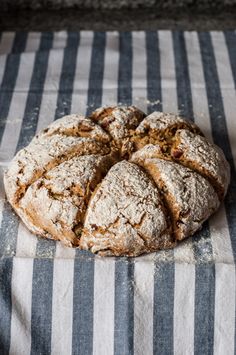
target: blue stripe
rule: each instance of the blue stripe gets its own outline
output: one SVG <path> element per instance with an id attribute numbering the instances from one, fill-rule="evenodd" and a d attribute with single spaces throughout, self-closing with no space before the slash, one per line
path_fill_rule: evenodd
<path id="1" fill-rule="evenodd" d="M 227 135 L 225 143 L 224 141 L 222 146 L 225 152 L 231 167 L 231 181 L 227 195 L 224 202 L 225 206 L 229 230 L 231 238 L 231 242 L 233 250 L 234 257 L 234 261 L 236 264 L 236 174 L 235 167 L 228 137 Z M 235 88 L 236 90 L 236 36 L 235 32 L 226 32 L 225 35 L 231 66 L 234 82 Z M 223 131 L 223 135 L 227 134 L 226 123 Z M 219 90 L 219 95 L 221 94 Z M 219 85 L 218 88 L 220 91 Z"/>
<path id="2" fill-rule="evenodd" d="M 34 259 L 33 270 L 32 293 L 31 329 L 31 353 L 36 354 L 40 353 L 49 354 L 51 349 L 51 316 L 53 265 L 53 261 L 50 257 L 50 250 L 46 255 L 42 249 L 40 241 L 38 241 L 36 251 L 37 258 Z M 36 132 L 38 121 L 40 108 L 43 94 L 44 84 L 46 78 L 49 56 L 49 52 L 52 47 L 53 41 L 53 33 L 43 33 L 41 39 L 39 51 L 36 55 L 34 69 L 31 81 L 30 90 L 26 106 L 25 114 L 18 147 L 19 149 L 30 142 Z"/>
<path id="3" fill-rule="evenodd" d="M 199 354 L 210 355 L 214 353 L 214 322 L 215 300 L 215 287 L 211 287 L 215 284 L 215 264 L 200 264 L 196 265 L 195 288 L 195 302 L 194 325 L 194 354 L 198 355 Z"/>
<path id="4" fill-rule="evenodd" d="M 2 216 L 2 221 L 0 229 L 0 257 L 3 256 L 14 256 L 16 251 L 16 241 L 19 222 L 19 219 L 14 212 L 11 206 L 7 200 L 5 200 L 3 205 Z"/>
<path id="5" fill-rule="evenodd" d="M 188 66 L 186 47 L 184 36 L 184 33 L 179 31 L 172 31 L 173 42 L 173 46 L 175 61 L 175 68 L 176 78 L 177 90 L 178 108 L 181 113 L 187 118 L 193 120 L 194 115 L 193 114 L 192 98 Z"/>
<path id="6" fill-rule="evenodd" d="M 231 170 L 231 180 L 227 195 L 224 201 L 229 231 L 231 239 L 231 243 L 234 257 L 234 261 L 236 261 L 236 174 L 232 152 L 228 135 L 227 125 L 225 115 L 223 102 L 217 70 L 215 57 L 211 38 L 209 33 L 199 33 L 199 40 L 205 80 L 211 123 L 214 142 L 222 148 L 230 164 Z M 232 62 L 234 53 L 230 52 Z M 235 71 L 235 66 L 233 66 L 231 70 Z M 236 73 L 234 71 L 234 78 Z M 235 332 L 236 330 L 236 323 L 235 325 Z"/>
<path id="7" fill-rule="evenodd" d="M 175 273 L 174 262 L 163 263 L 161 262 L 155 264 L 154 279 L 153 323 L 153 354 L 164 355 L 169 354 L 173 354 L 173 325 L 174 303 L 174 279 Z"/>
<path id="8" fill-rule="evenodd" d="M 73 323 L 72 346 L 72 354 L 77 355 L 91 355 L 93 352 L 93 308 L 94 288 L 94 260 L 93 255 L 91 258 L 91 253 L 80 252 L 75 260 L 74 271 L 73 308 Z"/>
<path id="9" fill-rule="evenodd" d="M 153 309 L 153 354 L 169 354 L 173 353 L 173 322 L 174 300 L 174 277 L 175 273 L 174 260 L 174 254 L 173 250 L 169 250 L 165 252 L 168 253 L 168 259 L 173 261 L 168 262 L 155 261 L 154 284 Z M 150 75 L 153 76 L 152 72 L 157 69 L 153 66 L 150 69 Z M 155 85 L 155 81 L 151 84 Z M 161 87 L 158 89 L 161 90 Z"/>
<path id="10" fill-rule="evenodd" d="M 55 115 L 55 120 L 62 116 L 70 114 L 71 110 L 71 104 L 73 89 L 73 85 L 75 76 L 76 66 L 77 55 L 80 37 L 79 32 L 69 32 L 68 35 L 66 47 L 64 51 L 64 55 L 60 80 L 58 96 L 57 101 L 57 107 Z"/>
<path id="11" fill-rule="evenodd" d="M 74 269 L 74 279 L 73 302 L 73 327 L 72 350 L 72 354 L 92 354 L 93 350 L 93 321 L 94 287 L 94 255 L 89 252 L 76 250 L 76 255 Z M 106 41 L 106 34 L 103 32 L 95 32 L 93 41 L 90 67 L 89 84 L 87 104 L 87 115 L 91 113 L 91 111 L 100 106 L 102 102 L 102 88 L 104 68 L 104 61 Z"/>
<path id="12" fill-rule="evenodd" d="M 209 226 L 208 222 L 205 222 L 200 230 L 197 231 L 192 238 L 192 240 L 193 246 L 192 244 L 194 256 L 197 263 L 204 263 L 213 262 L 213 252 L 211 238 L 210 233 Z M 214 285 L 212 285 L 212 288 L 214 288 Z"/>
<path id="13" fill-rule="evenodd" d="M 32 294 L 32 304 L 31 327 L 31 353 L 36 355 L 40 354 L 47 355 L 51 354 L 51 325 L 52 303 L 53 267 L 53 259 L 45 258 L 39 259 L 34 259 L 33 271 Z"/>
<path id="14" fill-rule="evenodd" d="M 27 99 L 22 125 L 17 147 L 17 151 L 21 149 L 27 145 L 32 139 L 35 134 L 37 126 L 40 106 L 41 104 L 43 89 L 46 76 L 47 69 L 49 56 L 49 51 L 52 47 L 53 35 L 52 33 L 46 33 L 46 32 L 42 34 L 39 50 L 36 54 L 32 77 L 31 80 L 29 92 Z"/>
<path id="15" fill-rule="evenodd" d="M 132 36 L 130 32 L 120 32 L 119 43 L 119 61 L 118 84 L 118 103 L 122 104 L 131 105 L 132 103 L 132 59 L 133 55 L 132 48 Z"/>
<path id="16" fill-rule="evenodd" d="M 132 259 L 120 258 L 116 258 L 115 269 L 115 312 L 114 327 L 114 355 L 125 354 L 133 354 L 134 350 L 134 334 L 133 336 L 134 328 L 134 270 L 134 265 Z M 130 32 L 121 32 L 119 40 L 119 52 L 120 56 L 119 61 L 118 84 L 118 102 L 123 104 L 130 105 L 132 104 L 132 36 Z"/>
<path id="17" fill-rule="evenodd" d="M 161 81 L 160 64 L 160 60 L 159 41 L 157 32 L 152 32 L 148 31 L 146 34 L 146 43 L 147 65 L 147 98 L 149 102 L 147 108 L 148 114 L 154 111 L 162 111 L 162 104 Z M 160 101 L 157 103 L 158 99 Z"/>
<path id="18" fill-rule="evenodd" d="M 5 129 L 6 121 L 8 114 L 14 89 L 16 82 L 18 74 L 20 62 L 20 52 L 23 52 L 25 48 L 27 39 L 27 34 L 21 34 L 17 33 L 15 36 L 11 53 L 7 56 L 4 73 L 0 89 L 0 141 L 1 141 Z"/>
<path id="19" fill-rule="evenodd" d="M 236 174 L 231 147 L 229 141 L 227 125 L 225 115 L 222 97 L 213 48 L 210 35 L 209 33 L 199 33 L 199 39 L 201 52 L 203 65 L 207 95 L 208 100 L 212 131 L 214 142 L 222 148 L 231 167 L 231 182 L 226 197 L 224 201 L 231 240 L 235 263 L 236 261 Z M 231 60 L 236 59 L 234 56 Z M 233 76 L 236 76 L 235 72 Z"/>
<path id="20" fill-rule="evenodd" d="M 115 329 L 114 344 L 114 355 L 133 354 L 134 352 L 134 340 L 133 336 L 134 328 L 134 286 L 133 288 L 134 280 L 134 261 L 131 259 L 121 258 L 119 259 L 117 258 L 115 266 L 115 316 L 114 325 Z"/>
<path id="21" fill-rule="evenodd" d="M 94 37 L 92 51 L 91 61 L 90 66 L 89 87 L 88 91 L 87 110 L 87 116 L 95 109 L 101 106 L 102 100 L 102 89 L 104 70 L 104 61 L 106 41 L 106 34 L 103 32 L 95 32 Z"/>
<path id="22" fill-rule="evenodd" d="M 9 110 L 15 85 L 18 73 L 20 61 L 20 55 L 16 54 L 18 52 L 24 50 L 26 44 L 27 36 L 25 35 L 22 36 L 18 34 L 15 37 L 12 49 L 12 53 L 8 55 L 5 68 L 3 79 L 0 90 L 0 111 L 1 115 L 0 130 L 0 138 L 1 140 L 5 128 L 6 120 Z M 8 354 L 10 346 L 11 313 L 12 308 L 11 303 L 11 285 L 13 262 L 12 258 L 2 258 L 0 261 L 0 349 L 2 354 Z M 13 245 L 11 235 L 17 235 L 18 222 L 9 205 L 5 200 L 3 208 L 1 228 L 0 229 L 0 257 L 4 255 L 14 256 L 11 253 Z"/>
<path id="23" fill-rule="evenodd" d="M 11 289 L 12 267 L 13 262 L 12 258 L 4 258 L 0 260 L 0 351 L 1 355 L 5 355 L 9 354 L 10 344 L 11 315 L 12 306 Z"/>

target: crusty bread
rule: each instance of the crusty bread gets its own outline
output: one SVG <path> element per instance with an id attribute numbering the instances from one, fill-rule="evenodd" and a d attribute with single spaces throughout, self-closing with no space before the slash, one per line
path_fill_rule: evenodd
<path id="1" fill-rule="evenodd" d="M 140 159 L 134 156 L 132 161 L 143 167 L 153 179 L 160 190 L 171 214 L 172 220 L 173 234 L 177 240 L 181 240 L 191 235 L 200 228 L 202 224 L 210 215 L 216 211 L 219 206 L 219 201 L 218 196 L 211 184 L 202 176 L 190 169 L 170 161 L 154 158 Z"/>
<path id="2" fill-rule="evenodd" d="M 88 207 L 84 225 L 84 230 L 81 238 L 80 245 L 83 249 L 88 249 L 101 255 L 139 255 L 139 254 L 173 246 L 175 245 L 169 220 L 158 190 L 144 172 L 135 164 L 125 161 L 121 161 L 112 167 L 100 185 L 96 190 L 91 199 Z"/>
<path id="3" fill-rule="evenodd" d="M 171 155 L 174 160 L 190 168 L 207 177 L 215 188 L 221 200 L 223 199 L 226 193 L 230 178 L 228 162 L 225 160 L 223 151 L 217 146 L 213 144 L 206 140 L 206 138 L 198 135 L 195 135 L 189 131 L 185 130 L 178 130 L 175 136 L 174 143 L 171 150 Z"/>
<path id="4" fill-rule="evenodd" d="M 221 149 L 206 140 L 197 126 L 176 115 L 155 112 L 148 116 L 135 107 L 117 106 L 96 109 L 88 118 L 78 115 L 66 116 L 54 122 L 34 137 L 29 145 L 17 153 L 4 176 L 4 181 L 7 198 L 24 223 L 31 231 L 44 237 L 62 241 L 66 245 L 89 250 L 100 255 L 133 256 L 175 246 L 177 242 L 193 234 L 211 214 L 215 212 L 227 191 L 230 177 L 229 166 Z"/>

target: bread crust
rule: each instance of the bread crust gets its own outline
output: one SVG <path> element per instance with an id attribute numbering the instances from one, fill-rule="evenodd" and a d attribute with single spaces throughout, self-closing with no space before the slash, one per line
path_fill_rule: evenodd
<path id="1" fill-rule="evenodd" d="M 25 216 L 25 222 L 35 226 L 40 231 L 40 235 L 47 237 L 49 233 L 55 239 L 63 241 L 67 246 L 78 246 L 80 237 L 82 230 L 84 218 L 88 202 L 93 191 L 114 162 L 113 158 L 109 156 L 85 155 L 87 156 L 74 157 L 66 161 L 55 167 L 31 185 L 19 203 L 19 208 Z"/>
<path id="2" fill-rule="evenodd" d="M 116 106 L 96 109 L 88 119 L 80 115 L 68 115 L 54 122 L 34 137 L 29 145 L 17 153 L 4 175 L 4 182 L 7 199 L 30 231 L 43 237 L 62 241 L 65 245 L 89 250 L 102 256 L 115 255 L 135 256 L 161 249 L 174 247 L 178 241 L 192 235 L 217 208 L 227 191 L 230 178 L 229 166 L 221 149 L 206 140 L 197 126 L 176 115 L 156 112 L 148 116 L 134 106 Z"/>
<path id="3" fill-rule="evenodd" d="M 135 145 L 136 149 L 140 149 L 148 144 L 159 144 L 164 152 L 168 149 L 169 144 L 171 144 L 172 139 L 178 129 L 187 129 L 192 132 L 196 134 L 202 134 L 199 128 L 195 124 L 190 121 L 185 120 L 181 117 L 171 113 L 153 112 L 153 113 L 145 117 L 139 125 L 135 131 L 133 138 Z"/>
<path id="4" fill-rule="evenodd" d="M 171 157 L 183 165 L 188 167 L 201 174 L 210 181 L 215 188 L 219 196 L 220 200 L 222 200 L 226 194 L 230 180 L 230 168 L 228 163 L 221 148 L 210 142 L 204 137 L 198 135 L 194 135 L 193 133 L 187 130 L 180 130 L 176 132 L 174 143 L 171 149 Z"/>
<path id="5" fill-rule="evenodd" d="M 173 247 L 175 243 L 172 236 L 170 223 L 159 193 L 152 182 L 140 168 L 136 165 L 123 160 L 112 167 L 92 197 L 88 207 L 84 225 L 84 229 L 80 243 L 80 247 L 102 255 L 117 255 L 136 256 L 148 252 L 164 248 Z"/>
<path id="6" fill-rule="evenodd" d="M 132 161 L 143 167 L 153 179 L 161 192 L 172 218 L 173 232 L 177 240 L 181 240 L 189 236 L 193 235 L 196 230 L 200 229 L 203 223 L 210 215 L 216 211 L 220 203 L 217 194 L 211 184 L 204 177 L 188 168 L 174 162 L 163 160 L 164 159 L 152 158 L 140 159 L 136 157 Z"/>

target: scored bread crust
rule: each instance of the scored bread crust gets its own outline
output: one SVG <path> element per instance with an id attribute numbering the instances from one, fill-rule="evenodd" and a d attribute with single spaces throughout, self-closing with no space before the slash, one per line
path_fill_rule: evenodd
<path id="1" fill-rule="evenodd" d="M 45 173 L 59 164 L 75 156 L 89 154 L 108 154 L 110 151 L 109 145 L 110 137 L 101 128 L 89 120 L 77 115 L 72 115 L 69 120 L 76 127 L 70 136 L 64 124 L 67 116 L 56 121 L 41 133 L 35 136 L 29 145 L 25 148 L 19 151 L 11 163 L 8 170 L 5 174 L 4 180 L 6 193 L 9 201 L 15 206 L 31 184 L 38 179 Z M 85 131 L 81 129 L 82 123 L 86 128 L 86 136 L 83 135 Z"/>
<path id="2" fill-rule="evenodd" d="M 143 167 L 146 172 L 151 176 L 161 191 L 169 211 L 171 212 L 173 232 L 177 240 L 181 240 L 191 235 L 200 228 L 202 224 L 210 215 L 216 211 L 219 206 L 219 201 L 218 196 L 211 184 L 203 177 L 190 169 L 173 162 L 156 158 L 143 158 L 140 150 L 133 156 L 132 161 Z M 142 157 L 139 159 L 139 154 Z"/>
<path id="3" fill-rule="evenodd" d="M 184 119 L 179 116 L 169 113 L 157 112 L 153 112 L 153 113 L 144 118 L 135 131 L 133 136 L 133 140 L 135 144 L 136 150 L 141 148 L 148 144 L 158 144 L 162 147 L 163 153 L 167 150 L 170 143 L 175 133 L 179 129 L 186 129 L 197 134 L 202 134 L 199 128 L 193 123 Z"/>
<path id="4" fill-rule="evenodd" d="M 84 228 L 80 243 L 81 248 L 90 250 L 101 255 L 120 255 L 135 256 L 143 253 L 174 246 L 175 242 L 172 236 L 172 232 L 167 213 L 165 209 L 159 193 L 153 183 L 137 165 L 123 160 L 112 167 L 92 197 L 90 201 L 85 219 Z"/>
<path id="5" fill-rule="evenodd" d="M 134 150 L 134 144 L 131 140 L 130 137 L 135 134 L 136 129 L 145 117 L 145 114 L 134 106 L 113 106 L 109 107 L 102 107 L 95 110 L 89 117 L 96 122 L 107 132 L 111 135 L 114 149 L 119 149 L 121 157 L 125 159 L 129 157 Z"/>
<path id="6" fill-rule="evenodd" d="M 134 256 L 161 249 L 174 247 L 177 241 L 192 235 L 217 208 L 227 191 L 230 177 L 229 166 L 220 148 L 207 141 L 196 125 L 176 115 L 155 112 L 148 116 L 135 107 L 117 106 L 96 109 L 88 119 L 80 115 L 68 115 L 54 122 L 35 136 L 29 145 L 17 153 L 4 176 L 4 182 L 7 198 L 16 212 L 31 231 L 44 237 L 62 241 L 66 245 L 89 250 L 100 255 L 118 255 Z"/>
<path id="7" fill-rule="evenodd" d="M 191 131 L 184 130 L 177 131 L 175 136 L 174 143 L 171 149 L 171 155 L 173 159 L 207 177 L 211 183 L 215 188 L 221 200 L 223 199 L 226 193 L 230 178 L 229 163 L 225 160 L 223 151 L 217 146 L 213 144 L 206 140 L 206 138 L 198 135 L 194 135 Z"/>
<path id="8" fill-rule="evenodd" d="M 48 234 L 55 236 L 55 239 L 63 241 L 68 246 L 77 246 L 81 232 L 88 202 L 93 191 L 114 162 L 110 155 L 103 156 L 89 155 L 84 156 L 74 157 L 66 161 L 55 167 L 31 185 L 27 190 L 24 196 L 19 202 L 19 208 L 24 212 L 25 218 L 30 223 L 38 227 L 41 235 L 47 237 Z"/>

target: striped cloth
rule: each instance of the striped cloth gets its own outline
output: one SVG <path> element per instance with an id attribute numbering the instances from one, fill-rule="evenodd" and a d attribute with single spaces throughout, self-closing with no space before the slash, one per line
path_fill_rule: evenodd
<path id="1" fill-rule="evenodd" d="M 207 354 L 230 355 L 235 353 L 235 307 L 236 207 L 236 32 L 172 32 L 168 31 L 148 32 L 82 32 L 30 33 L 2 33 L 0 39 L 0 162 L 1 174 L 15 153 L 30 142 L 35 133 L 55 119 L 71 112 L 87 114 L 100 105 L 121 103 L 132 104 L 149 113 L 156 110 L 182 113 L 197 123 L 208 138 L 223 148 L 231 167 L 231 184 L 226 198 L 220 209 L 195 236 L 181 243 L 175 250 L 163 251 L 134 259 L 120 258 L 98 258 L 88 253 L 63 247 L 60 243 L 39 239 L 26 230 L 5 200 L 2 177 L 0 191 L 0 354 L 52 354 L 107 355 L 192 354 L 203 355 Z"/>

